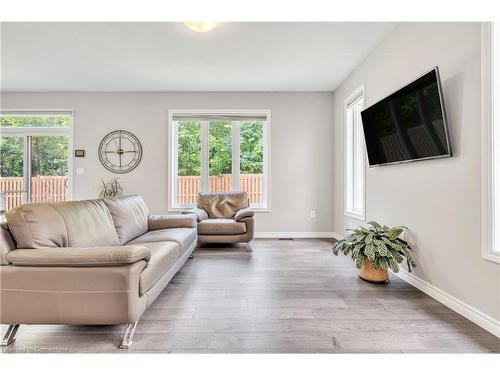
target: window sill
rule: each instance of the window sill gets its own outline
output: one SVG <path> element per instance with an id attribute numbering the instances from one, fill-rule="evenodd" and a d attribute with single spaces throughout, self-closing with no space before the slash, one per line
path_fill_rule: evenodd
<path id="1" fill-rule="evenodd" d="M 191 210 L 192 209 L 196 207 L 194 206 L 190 206 L 192 207 L 172 207 L 168 208 L 168 212 L 173 212 L 177 213 Z M 249 207 L 256 213 L 270 213 L 272 209 L 268 208 L 259 208 Z"/>
<path id="2" fill-rule="evenodd" d="M 346 216 L 359 220 L 364 222 L 366 219 L 366 215 L 357 213 L 355 212 L 349 211 L 345 211 L 344 214 Z"/>
<path id="3" fill-rule="evenodd" d="M 482 254 L 482 257 L 483 259 L 494 262 L 500 264 L 500 253 L 486 252 Z"/>

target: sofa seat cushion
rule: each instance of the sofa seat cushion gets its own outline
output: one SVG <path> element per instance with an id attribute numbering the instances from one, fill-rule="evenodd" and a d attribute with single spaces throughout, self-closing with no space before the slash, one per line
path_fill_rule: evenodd
<path id="1" fill-rule="evenodd" d="M 121 246 L 122 245 L 147 232 L 148 228 L 148 209 L 143 199 L 137 195 L 132 195 L 122 197 L 104 198 L 103 201 L 110 211 Z"/>
<path id="2" fill-rule="evenodd" d="M 202 221 L 198 223 L 198 233 L 202 235 L 229 235 L 242 234 L 246 232 L 246 226 L 244 222 L 238 222 L 232 219 L 208 219 Z"/>
<path id="3" fill-rule="evenodd" d="M 146 244 L 143 245 L 150 251 L 151 257 L 147 265 L 143 270 L 140 277 L 139 288 L 140 295 L 142 295 L 154 286 L 161 278 L 164 274 L 168 272 L 178 259 L 180 255 L 179 246 L 176 242 L 166 241 L 168 242 L 158 242 Z"/>
<path id="4" fill-rule="evenodd" d="M 166 241 L 172 241 L 177 243 L 180 247 L 180 251 L 181 257 L 197 240 L 197 233 L 196 228 L 168 228 L 170 229 L 165 229 L 149 231 L 135 239 L 127 243 L 127 245 L 134 244 L 139 244 L 152 243 Z"/>

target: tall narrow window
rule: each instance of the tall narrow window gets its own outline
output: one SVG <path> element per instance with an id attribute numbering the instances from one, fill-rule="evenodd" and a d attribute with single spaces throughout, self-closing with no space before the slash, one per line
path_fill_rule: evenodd
<path id="1" fill-rule="evenodd" d="M 21 204 L 31 202 L 54 202 L 63 201 L 71 198 L 70 180 L 71 172 L 71 146 L 72 112 L 33 112 L 1 111 L 0 116 L 0 211 L 7 211 Z"/>
<path id="2" fill-rule="evenodd" d="M 497 112 L 500 105 L 500 75 L 499 71 L 500 57 L 500 32 L 498 27 L 492 23 L 483 23 L 482 28 L 482 94 L 483 158 L 483 248 L 483 258 L 500 263 L 500 121 L 500 117 Z"/>
<path id="3" fill-rule="evenodd" d="M 201 190 L 201 121 L 179 121 L 176 128 L 177 132 L 178 145 L 177 162 L 177 200 L 179 204 L 194 204 L 197 195 Z"/>
<path id="4" fill-rule="evenodd" d="M 362 122 L 361 121 L 361 112 L 364 107 L 364 86 L 362 86 L 346 99 L 345 104 L 345 204 L 345 215 L 353 217 L 365 221 L 365 151 Z"/>
<path id="5" fill-rule="evenodd" d="M 170 120 L 169 132 L 172 146 L 169 198 L 169 208 L 175 210 L 194 206 L 197 194 L 201 191 L 247 191 L 251 207 L 258 210 L 270 210 L 269 179 L 269 156 L 270 112 L 266 110 L 238 111 L 182 110 L 171 110 L 169 114 Z"/>
<path id="6" fill-rule="evenodd" d="M 209 154 L 208 158 L 209 166 L 209 191 L 215 192 L 219 191 L 229 191 L 233 190 L 233 183 L 234 177 L 232 171 L 233 158 L 232 141 L 232 135 L 234 128 L 232 121 L 225 120 L 223 121 L 210 121 L 208 131 L 209 136 L 208 140 Z"/>
<path id="7" fill-rule="evenodd" d="M 247 121 L 241 123 L 239 132 L 240 152 L 240 161 L 239 165 L 240 171 L 240 189 L 246 191 L 249 196 L 250 203 L 257 206 L 265 204 L 264 189 L 264 123 L 261 121 Z"/>

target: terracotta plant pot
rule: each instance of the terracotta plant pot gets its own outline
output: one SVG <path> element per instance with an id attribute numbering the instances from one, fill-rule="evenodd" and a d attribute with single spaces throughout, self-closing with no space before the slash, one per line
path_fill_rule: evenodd
<path id="1" fill-rule="evenodd" d="M 373 269 L 370 264 L 369 260 L 365 260 L 361 267 L 358 271 L 360 278 L 366 281 L 378 283 L 385 283 L 389 281 L 388 271 L 383 269 Z"/>

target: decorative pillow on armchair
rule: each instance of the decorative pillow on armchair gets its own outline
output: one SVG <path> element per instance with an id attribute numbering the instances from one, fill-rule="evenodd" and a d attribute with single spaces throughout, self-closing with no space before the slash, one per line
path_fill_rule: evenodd
<path id="1" fill-rule="evenodd" d="M 205 210 L 210 218 L 223 218 L 230 219 L 234 218 L 236 212 L 243 208 L 249 207 L 249 201 L 246 192 L 202 192 L 204 193 L 199 193 L 198 198 L 197 206 Z"/>

